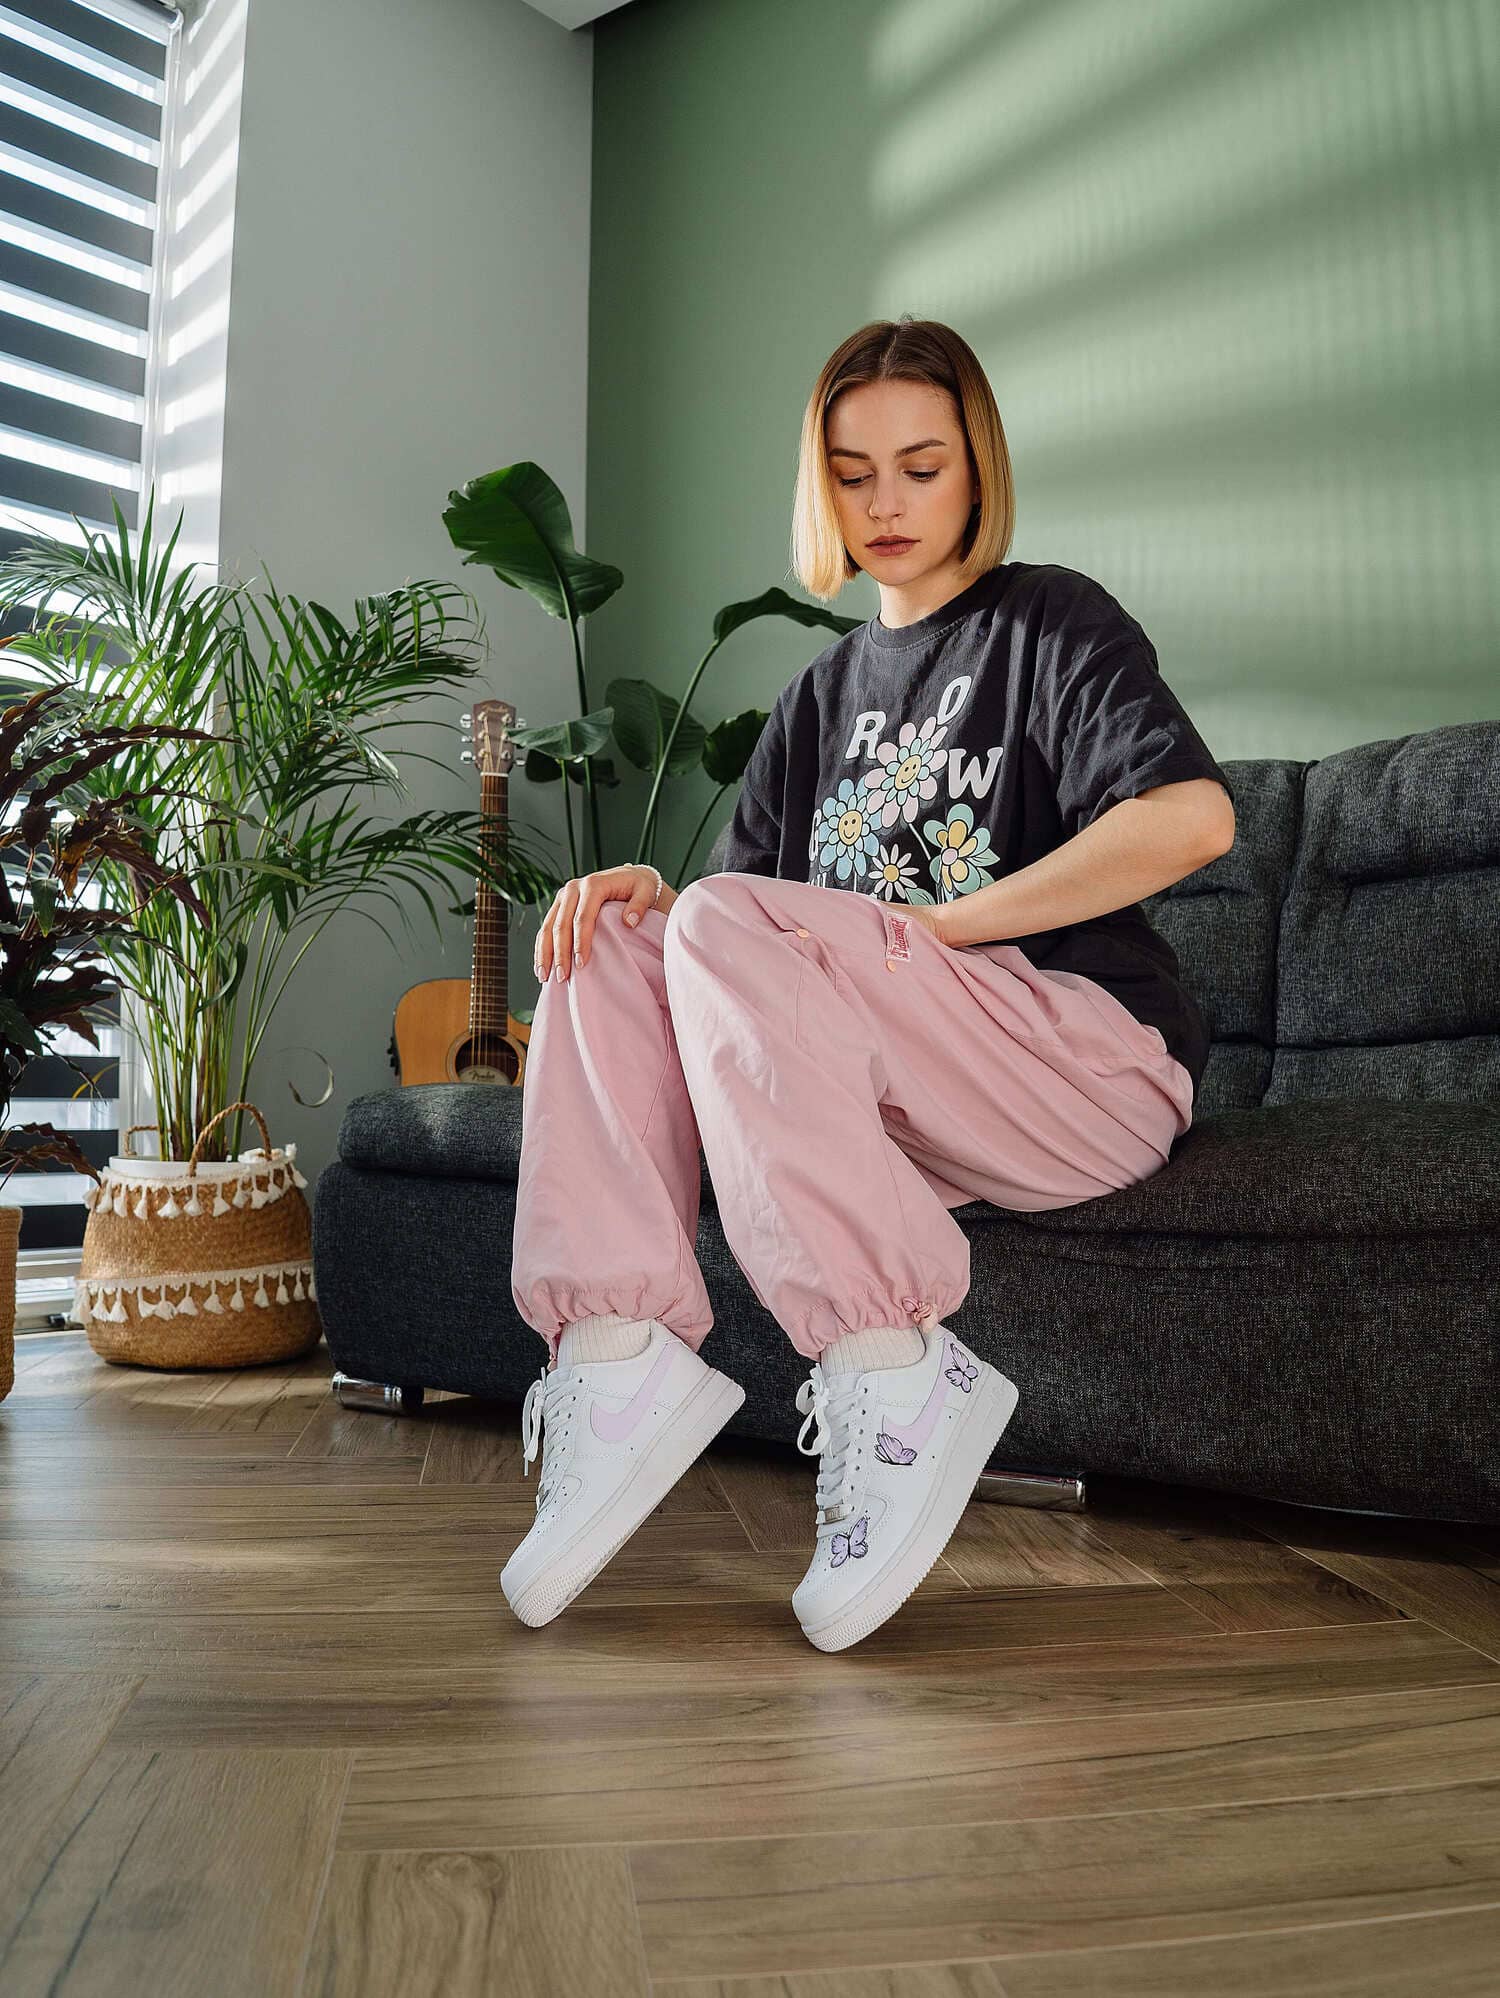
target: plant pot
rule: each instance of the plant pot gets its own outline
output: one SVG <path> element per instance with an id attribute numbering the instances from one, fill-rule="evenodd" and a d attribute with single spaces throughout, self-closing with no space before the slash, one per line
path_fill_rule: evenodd
<path id="1" fill-rule="evenodd" d="M 0 1401 L 11 1391 L 14 1379 L 14 1335 L 18 1246 L 23 1210 L 19 1207 L 0 1207 Z"/>
<path id="2" fill-rule="evenodd" d="M 217 1114 L 200 1133 L 189 1161 L 136 1159 L 130 1145 L 139 1124 L 126 1133 L 124 1154 L 113 1156 L 99 1186 L 84 1194 L 89 1208 L 74 1306 L 94 1350 L 110 1362 L 168 1369 L 231 1368 L 295 1358 L 310 1350 L 322 1336 L 311 1259 L 311 1215 L 301 1189 L 308 1184 L 294 1163 L 295 1146 L 273 1150 L 264 1118 L 253 1104 L 236 1103 Z M 239 1108 L 252 1111 L 264 1144 L 232 1161 L 200 1163 L 198 1154 L 213 1125 Z"/>

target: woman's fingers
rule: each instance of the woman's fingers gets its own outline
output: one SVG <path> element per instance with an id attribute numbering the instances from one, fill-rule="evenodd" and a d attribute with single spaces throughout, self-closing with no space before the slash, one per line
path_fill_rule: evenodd
<path id="1" fill-rule="evenodd" d="M 567 978 L 575 963 L 580 967 L 589 961 L 595 924 L 601 907 L 611 900 L 625 900 L 630 905 L 625 918 L 637 925 L 644 911 L 652 906 L 656 890 L 650 875 L 637 879 L 639 871 L 627 866 L 569 882 L 560 890 L 539 927 L 534 957 L 534 973 L 542 984 L 554 969 L 561 980 Z"/>
<path id="2" fill-rule="evenodd" d="M 561 977 L 566 977 L 568 956 L 564 954 L 563 941 L 571 938 L 571 906 L 576 897 L 576 883 L 568 882 L 560 889 L 539 930 L 536 960 L 536 972 L 539 982 L 544 982 L 554 969 Z"/>
<path id="3" fill-rule="evenodd" d="M 585 882 L 581 894 L 579 882 L 570 882 L 562 892 L 552 926 L 552 940 L 555 964 L 560 980 L 567 980 L 575 962 L 587 962 L 588 945 L 593 929 L 594 913 L 601 898 L 590 893 Z"/>
<path id="4" fill-rule="evenodd" d="M 578 899 L 575 884 L 570 883 L 563 900 L 554 922 L 553 933 L 554 958 L 559 978 L 564 980 L 568 977 L 572 967 L 575 934 L 574 925 Z"/>
<path id="5" fill-rule="evenodd" d="M 581 897 L 573 918 L 572 943 L 573 956 L 579 966 L 587 963 L 591 954 L 592 937 L 599 909 L 606 897 L 596 891 L 592 894 L 587 892 Z"/>

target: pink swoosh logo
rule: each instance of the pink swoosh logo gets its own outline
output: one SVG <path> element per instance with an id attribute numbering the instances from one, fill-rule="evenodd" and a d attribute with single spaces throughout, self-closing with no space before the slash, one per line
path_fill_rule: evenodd
<path id="1" fill-rule="evenodd" d="M 618 1442 L 629 1436 L 637 1426 L 652 1403 L 655 1388 L 672 1361 L 671 1345 L 664 1340 L 656 1360 L 646 1379 L 627 1404 L 618 1411 L 606 1411 L 596 1402 L 591 1404 L 590 1419 L 594 1433 L 601 1441 Z"/>
<path id="2" fill-rule="evenodd" d="M 892 1435 L 905 1446 L 917 1451 L 925 1444 L 946 1401 L 947 1382 L 944 1372 L 940 1369 L 936 1382 L 916 1420 L 906 1428 L 894 1427 L 888 1423 L 884 1425 L 885 1433 Z"/>

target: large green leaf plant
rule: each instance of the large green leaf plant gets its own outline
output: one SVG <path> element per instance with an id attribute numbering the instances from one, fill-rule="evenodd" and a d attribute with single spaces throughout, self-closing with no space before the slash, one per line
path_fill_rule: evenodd
<path id="1" fill-rule="evenodd" d="M 550 615 L 568 620 L 572 640 L 580 715 L 558 723 L 511 728 L 508 740 L 524 755 L 523 774 L 537 784 L 567 779 L 584 788 L 589 842 L 581 851 L 568 788 L 562 793 L 572 874 L 626 860 L 653 861 L 665 782 L 703 772 L 715 786 L 670 881 L 682 886 L 702 835 L 727 791 L 738 788 L 768 715 L 752 707 L 708 727 L 692 712 L 691 703 L 716 652 L 736 630 L 768 615 L 843 634 L 861 622 L 794 598 L 777 586 L 721 609 L 713 621 L 713 636 L 679 697 L 640 677 L 616 677 L 606 686 L 603 706 L 592 705 L 579 631 L 580 621 L 609 601 L 625 581 L 619 569 L 578 552 L 566 499 L 542 467 L 524 460 L 475 479 L 451 493 L 443 524 L 467 563 L 483 564 L 509 586 L 524 590 Z M 633 852 L 606 859 L 597 793 L 621 781 L 609 749 L 612 740 L 623 759 L 651 776 L 652 782 Z"/>

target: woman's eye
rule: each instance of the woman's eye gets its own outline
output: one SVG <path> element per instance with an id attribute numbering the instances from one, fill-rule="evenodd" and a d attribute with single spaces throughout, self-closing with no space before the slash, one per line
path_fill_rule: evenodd
<path id="1" fill-rule="evenodd" d="M 910 471 L 912 477 L 925 482 L 938 476 L 937 470 L 921 471 Z M 846 479 L 840 478 L 839 484 L 847 489 L 858 486 L 866 482 L 867 476 L 857 479 Z"/>

